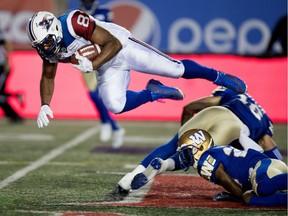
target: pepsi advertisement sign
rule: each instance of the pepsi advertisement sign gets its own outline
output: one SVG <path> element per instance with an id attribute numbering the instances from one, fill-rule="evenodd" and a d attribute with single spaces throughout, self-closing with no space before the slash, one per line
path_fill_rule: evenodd
<path id="1" fill-rule="evenodd" d="M 226 53 L 244 55 L 259 55 L 264 52 L 270 39 L 272 31 L 280 18 L 287 14 L 287 0 L 244 0 L 240 1 L 220 0 L 192 0 L 171 1 L 163 0 L 144 0 L 140 1 L 116 0 L 103 0 L 99 2 L 104 6 L 108 7 L 113 11 L 114 17 L 114 22 L 129 29 L 135 37 L 142 40 L 167 53 L 217 53 L 222 54 Z M 68 8 L 71 10 L 79 7 L 78 0 L 68 2 Z M 280 44 L 276 43 L 273 49 L 277 50 L 281 49 Z"/>

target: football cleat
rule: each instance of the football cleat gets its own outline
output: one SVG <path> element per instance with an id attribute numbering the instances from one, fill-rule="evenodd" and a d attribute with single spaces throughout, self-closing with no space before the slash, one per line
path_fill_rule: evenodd
<path id="1" fill-rule="evenodd" d="M 241 199 L 235 196 L 230 193 L 226 192 L 219 192 L 221 193 L 217 193 L 213 198 L 213 201 L 230 201 L 237 202 L 241 201 Z"/>
<path id="2" fill-rule="evenodd" d="M 184 99 L 184 95 L 182 91 L 180 89 L 172 87 L 169 87 L 164 85 L 160 82 L 156 80 L 152 79 L 147 83 L 146 89 L 150 91 L 151 93 L 152 101 L 154 101 L 160 99 L 167 99 L 178 100 L 182 100 Z"/>
<path id="3" fill-rule="evenodd" d="M 149 165 L 142 173 L 138 173 L 133 179 L 131 183 L 131 188 L 135 190 L 140 188 L 147 184 L 150 180 L 154 179 L 156 175 L 163 172 L 163 169 L 161 169 L 163 161 L 163 160 L 159 158 L 156 158 L 152 160 Z"/>
<path id="4" fill-rule="evenodd" d="M 116 188 L 116 193 L 122 195 L 124 197 L 130 194 L 128 193 L 131 191 L 127 190 L 126 190 L 119 185 L 117 185 Z"/>
<path id="5" fill-rule="evenodd" d="M 247 87 L 246 83 L 239 78 L 235 76 L 218 71 L 217 79 L 213 82 L 215 84 L 220 86 L 224 86 L 225 87 L 235 91 L 236 92 L 240 94 L 243 94 L 247 92 Z"/>
<path id="6" fill-rule="evenodd" d="M 129 195 L 130 191 L 123 188 L 118 184 L 116 187 L 116 189 L 112 192 L 107 195 L 109 196 L 107 196 L 105 201 L 120 201 L 124 200 L 125 197 Z"/>

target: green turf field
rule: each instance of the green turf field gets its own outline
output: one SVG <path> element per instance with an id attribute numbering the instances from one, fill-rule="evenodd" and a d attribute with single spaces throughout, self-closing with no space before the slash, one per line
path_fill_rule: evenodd
<path id="1" fill-rule="evenodd" d="M 105 213 L 106 212 L 127 215 L 230 215 L 287 215 L 286 211 L 251 210 L 235 209 L 183 208 L 146 207 L 92 206 L 82 206 L 83 203 L 95 203 L 105 200 L 107 196 L 114 188 L 116 184 L 124 174 L 130 171 L 147 153 L 132 154 L 112 152 L 108 153 L 92 153 L 91 150 L 100 146 L 110 147 L 109 143 L 100 143 L 98 139 L 99 121 L 52 120 L 48 128 L 38 129 L 35 120 L 26 120 L 22 125 L 11 124 L 4 119 L 0 119 L 0 215 L 66 215 L 62 212 L 85 212 L 72 215 L 84 215 L 89 212 Z M 124 121 L 120 124 L 126 129 L 126 138 L 125 147 L 154 147 L 165 143 L 175 134 L 179 125 L 177 122 L 141 122 L 137 121 L 129 122 Z M 287 164 L 287 124 L 275 125 L 275 134 L 274 138 L 285 155 L 284 160 Z"/>

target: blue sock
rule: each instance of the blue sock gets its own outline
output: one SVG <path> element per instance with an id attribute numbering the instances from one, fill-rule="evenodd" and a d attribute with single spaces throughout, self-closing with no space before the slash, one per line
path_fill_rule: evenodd
<path id="1" fill-rule="evenodd" d="M 181 60 L 185 68 L 184 74 L 181 76 L 186 79 L 201 78 L 214 82 L 217 78 L 217 70 L 203 66 L 191 60 Z"/>
<path id="2" fill-rule="evenodd" d="M 116 122 L 112 119 L 108 111 L 101 98 L 100 97 L 98 89 L 94 90 L 96 91 L 89 91 L 90 98 L 91 98 L 99 114 L 101 122 L 104 123 L 110 123 L 113 130 L 118 130 L 119 128 L 119 127 Z"/>
<path id="3" fill-rule="evenodd" d="M 153 159 L 157 157 L 165 160 L 166 159 L 167 159 L 174 154 L 175 154 L 176 150 L 178 146 L 178 132 L 169 142 L 163 145 L 158 147 L 151 152 L 151 153 L 147 155 L 141 163 L 144 167 L 148 167 L 148 166 Z"/>
<path id="4" fill-rule="evenodd" d="M 152 101 L 151 94 L 152 93 L 148 90 L 143 90 L 139 92 L 135 92 L 133 91 L 127 90 L 126 95 L 126 103 L 123 110 L 120 112 L 122 113 L 136 108 L 141 105 L 146 103 Z"/>
<path id="5" fill-rule="evenodd" d="M 264 155 L 265 154 L 269 157 L 275 159 L 277 159 L 282 160 L 282 156 L 278 148 L 279 147 L 274 147 L 273 149 L 266 151 L 264 151 Z"/>
<path id="6" fill-rule="evenodd" d="M 287 193 L 282 193 L 278 192 L 272 195 L 266 196 L 261 197 L 254 194 L 251 197 L 248 203 L 248 205 L 253 206 L 286 206 L 287 204 Z"/>

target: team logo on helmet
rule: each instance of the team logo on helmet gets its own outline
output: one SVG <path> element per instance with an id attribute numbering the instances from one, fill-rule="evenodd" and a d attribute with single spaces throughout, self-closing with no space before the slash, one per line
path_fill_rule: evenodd
<path id="1" fill-rule="evenodd" d="M 42 28 L 47 30 L 47 32 L 48 32 L 50 28 L 52 23 L 53 23 L 54 17 L 49 18 L 48 16 L 50 15 L 45 15 L 42 20 L 43 21 L 40 21 L 38 25 L 41 26 L 42 26 Z"/>
<path id="2" fill-rule="evenodd" d="M 192 129 L 187 131 L 180 137 L 180 138 L 178 142 L 178 148 L 180 148 L 184 146 L 187 146 L 191 149 L 194 160 L 194 164 L 193 165 L 195 169 L 197 166 L 198 161 L 202 154 L 211 147 L 214 146 L 213 138 L 211 136 L 208 132 L 202 129 Z"/>

